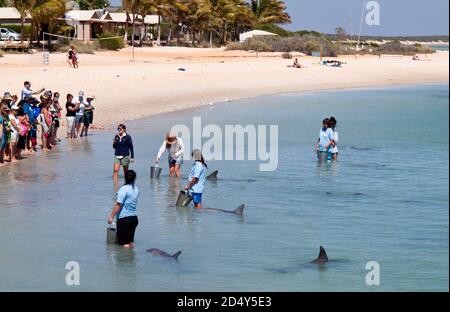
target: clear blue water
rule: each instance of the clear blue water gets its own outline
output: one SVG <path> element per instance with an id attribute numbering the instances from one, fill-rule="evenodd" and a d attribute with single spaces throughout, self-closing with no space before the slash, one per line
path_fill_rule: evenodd
<path id="1" fill-rule="evenodd" d="M 438 51 L 449 51 L 449 46 L 448 44 L 446 45 L 430 45 L 429 47 Z"/>
<path id="2" fill-rule="evenodd" d="M 406 87 L 281 95 L 251 99 L 154 117 L 128 123 L 129 132 L 134 138 L 137 156 L 134 168 L 138 173 L 138 185 L 142 192 L 138 208 L 140 223 L 136 235 L 136 249 L 130 252 L 106 245 L 106 221 L 114 202 L 114 187 L 111 179 L 112 157 L 112 132 L 97 133 L 86 139 L 62 144 L 52 153 L 31 158 L 16 165 L 0 169 L 0 291 L 328 291 L 449 291 L 449 130 L 448 85 Z M 204 198 L 205 205 L 232 210 L 244 202 L 247 206 L 244 217 L 174 208 L 174 203 L 181 185 L 168 178 L 166 167 L 159 182 L 149 180 L 149 169 L 165 133 L 174 123 L 191 125 L 193 116 L 203 116 L 203 124 L 279 124 L 279 169 L 274 172 L 259 172 L 257 162 L 210 162 L 210 170 L 220 169 L 220 181 L 208 183 Z M 323 118 L 334 114 L 339 122 L 341 156 L 337 164 L 318 166 L 313 153 L 313 145 Z M 65 283 L 67 261 L 79 261 L 82 285 L 69 288 Z M 381 286 L 369 287 L 365 282 L 367 261 L 378 261 L 381 269 Z M 170 252 L 183 251 L 179 263 L 151 256 L 144 251 L 149 248 L 160 248 Z M 330 259 L 337 260 L 324 267 L 306 264 L 317 257 L 320 244 L 326 247 Z M 187 160 L 182 170 L 185 176 L 192 162 Z"/>

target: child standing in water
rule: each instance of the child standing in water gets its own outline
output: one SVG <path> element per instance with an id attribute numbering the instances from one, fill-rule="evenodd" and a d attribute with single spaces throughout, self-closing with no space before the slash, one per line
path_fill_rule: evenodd
<path id="1" fill-rule="evenodd" d="M 339 137 L 338 132 L 336 129 L 337 123 L 337 119 L 336 121 L 335 117 L 331 117 L 330 120 L 330 122 L 331 128 L 333 132 L 332 149 L 331 150 L 332 158 L 335 162 L 338 158 L 339 150 L 337 144 L 338 146 Z"/>
<path id="2" fill-rule="evenodd" d="M 202 194 L 204 190 L 205 186 L 207 166 L 205 162 L 202 154 L 200 150 L 197 149 L 192 152 L 192 157 L 194 161 L 194 164 L 192 168 L 188 179 L 188 183 L 185 187 L 185 190 L 190 193 L 193 199 L 194 205 L 196 209 L 202 209 Z"/>

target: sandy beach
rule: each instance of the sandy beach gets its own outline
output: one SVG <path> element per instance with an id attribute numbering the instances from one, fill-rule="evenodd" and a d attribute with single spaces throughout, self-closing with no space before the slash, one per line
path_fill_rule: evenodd
<path id="1" fill-rule="evenodd" d="M 31 80 L 33 89 L 44 87 L 53 91 L 59 91 L 64 98 L 67 93 L 77 94 L 80 89 L 97 97 L 94 125 L 101 128 L 124 121 L 206 104 L 269 94 L 347 88 L 426 83 L 444 83 L 449 81 L 449 52 L 440 52 L 430 55 L 420 55 L 422 61 L 412 61 L 410 56 L 357 56 L 347 56 L 336 58 L 347 63 L 341 69 L 318 65 L 319 58 L 299 56 L 299 62 L 307 68 L 295 69 L 286 67 L 294 61 L 283 59 L 279 53 L 256 53 L 215 49 L 159 48 L 135 48 L 135 60 L 132 62 L 132 50 L 128 48 L 117 52 L 99 52 L 93 55 L 84 54 L 80 56 L 80 69 L 69 68 L 63 53 L 50 54 L 50 65 L 43 65 L 41 52 L 29 55 L 7 54 L 0 58 L 0 92 L 9 91 L 13 94 L 19 94 L 24 81 Z"/>

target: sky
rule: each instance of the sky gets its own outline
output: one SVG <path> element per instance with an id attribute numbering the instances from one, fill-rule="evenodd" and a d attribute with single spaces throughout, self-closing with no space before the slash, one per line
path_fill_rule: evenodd
<path id="1" fill-rule="evenodd" d="M 380 21 L 379 26 L 374 25 L 370 26 L 363 22 L 362 35 L 408 36 L 417 35 L 449 35 L 449 0 L 378 0 L 380 8 Z M 335 28 L 340 26 L 347 30 L 348 33 L 354 34 L 358 34 L 360 25 L 362 8 L 364 0 L 284 0 L 288 8 L 288 12 L 291 16 L 293 24 L 285 26 L 288 30 L 297 30 L 301 29 L 314 30 L 326 33 L 334 33 Z"/>
<path id="2" fill-rule="evenodd" d="M 370 26 L 363 22 L 362 35 L 408 36 L 419 35 L 449 35 L 449 0 L 378 0 L 380 7 L 380 26 Z M 368 0 L 284 0 L 288 8 L 288 12 L 292 18 L 292 24 L 283 26 L 290 30 L 314 30 L 325 33 L 334 33 L 336 27 L 343 27 L 350 34 L 358 34 L 360 25 L 363 2 L 371 2 Z M 111 3 L 120 3 L 121 0 L 110 0 Z"/>

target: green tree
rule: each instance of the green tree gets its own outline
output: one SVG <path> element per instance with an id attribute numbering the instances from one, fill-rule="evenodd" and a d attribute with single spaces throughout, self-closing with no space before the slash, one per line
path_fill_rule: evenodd
<path id="1" fill-rule="evenodd" d="M 81 10 L 104 9 L 102 8 L 104 8 L 108 7 L 110 4 L 108 0 L 77 0 L 77 2 Z"/>
<path id="2" fill-rule="evenodd" d="M 347 38 L 347 34 L 346 30 L 342 27 L 339 27 L 335 28 L 335 30 L 336 36 L 338 40 L 345 40 Z"/>
<path id="3" fill-rule="evenodd" d="M 30 0 L 34 3 L 30 8 L 30 13 L 32 21 L 32 28 L 37 36 L 38 43 L 40 43 L 40 36 L 38 35 L 42 29 L 42 25 L 48 25 L 49 32 L 50 31 L 54 30 L 58 19 L 64 16 L 66 11 L 66 0 Z"/>
<path id="4" fill-rule="evenodd" d="M 268 24 L 287 24 L 291 23 L 291 17 L 286 11 L 287 8 L 284 1 L 270 0 L 251 0 L 251 7 L 256 23 L 261 25 Z"/>
<path id="5" fill-rule="evenodd" d="M 30 8 L 32 8 L 34 3 L 34 0 L 13 0 L 13 5 L 20 15 L 21 27 L 21 37 L 20 42 L 23 43 L 24 29 L 24 22 L 26 17 L 29 12 L 30 14 Z"/>

